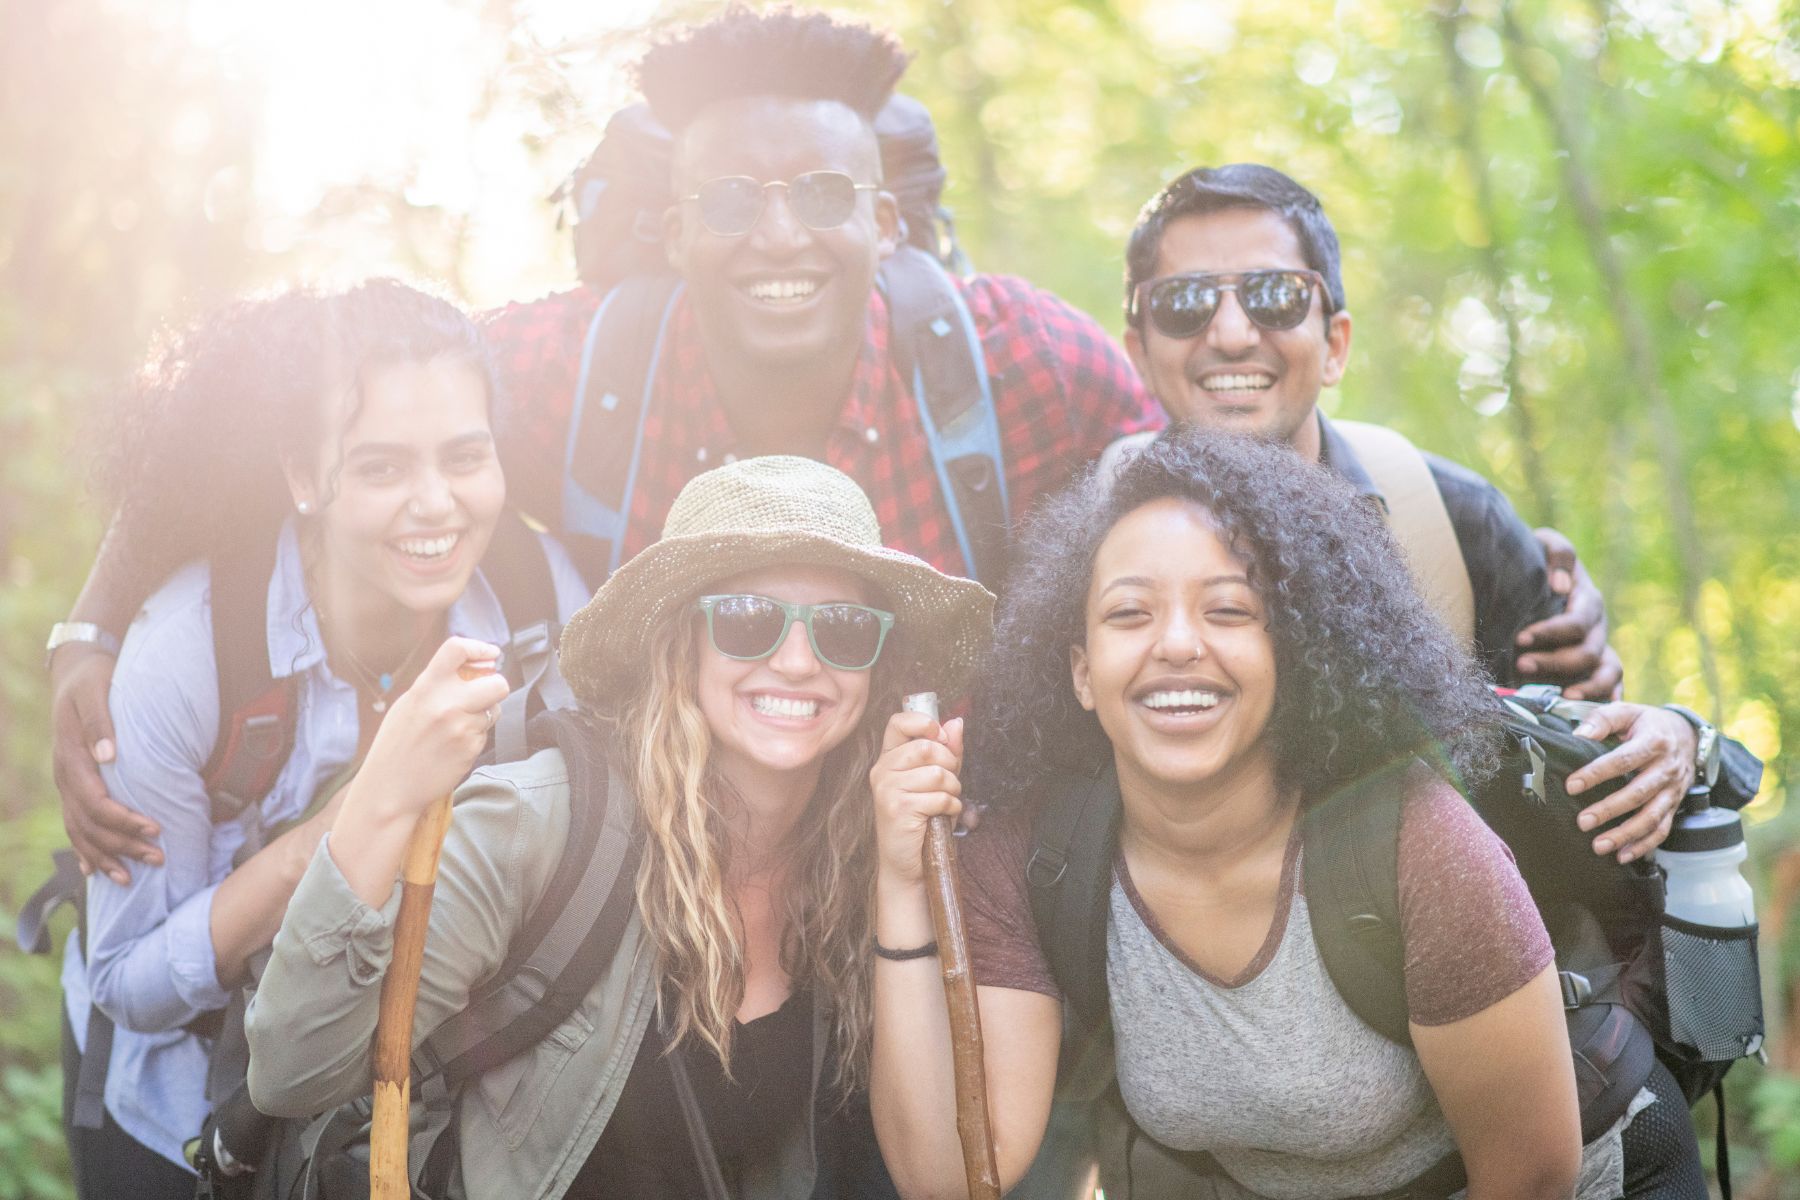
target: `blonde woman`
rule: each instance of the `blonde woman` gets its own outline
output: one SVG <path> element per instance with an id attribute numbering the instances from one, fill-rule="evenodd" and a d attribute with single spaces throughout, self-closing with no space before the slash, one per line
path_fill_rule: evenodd
<path id="1" fill-rule="evenodd" d="M 992 598 L 976 583 L 944 576 L 916 558 L 883 548 L 870 503 L 847 476 L 812 460 L 768 457 L 726 466 L 691 481 L 675 503 L 661 539 L 614 575 L 564 632 L 563 670 L 593 721 L 593 749 L 633 798 L 640 841 L 635 908 L 610 967 L 562 1026 L 530 1052 L 477 1078 L 459 1102 L 460 1170 L 468 1196 L 678 1196 L 800 1196 L 890 1192 L 856 1095 L 866 1080 L 871 1024 L 873 829 L 868 773 L 903 688 L 957 693 L 988 630 Z M 457 671 L 488 648 L 451 641 L 398 703 L 294 897 L 250 1020 L 252 1096 L 266 1112 L 307 1115 L 366 1092 L 381 976 L 389 961 L 401 850 L 420 810 L 459 782 L 477 753 L 474 737 L 424 757 L 411 750 L 427 730 L 480 721 L 474 688 Z M 569 829 L 570 769 L 551 749 L 520 763 L 480 770 L 463 785 L 439 873 L 415 1026 L 418 1038 L 467 1005 L 472 989 L 494 974 L 548 882 Z"/>

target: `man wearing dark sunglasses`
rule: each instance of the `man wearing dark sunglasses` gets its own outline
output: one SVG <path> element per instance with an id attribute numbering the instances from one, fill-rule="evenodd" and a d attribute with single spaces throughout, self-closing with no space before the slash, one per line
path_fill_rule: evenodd
<path id="1" fill-rule="evenodd" d="M 1196 169 L 1177 178 L 1146 205 L 1128 243 L 1125 346 L 1145 380 L 1174 419 L 1249 432 L 1289 442 L 1302 457 L 1330 465 L 1374 496 L 1378 491 L 1345 437 L 1318 411 L 1319 392 L 1344 378 L 1353 328 L 1340 275 L 1337 237 L 1316 196 L 1279 171 L 1255 163 Z M 1476 648 L 1499 680 L 1543 679 L 1570 685 L 1571 694 L 1607 699 L 1621 678 L 1617 659 L 1607 646 L 1603 604 L 1559 534 L 1550 579 L 1543 551 L 1502 495 L 1479 476 L 1441 458 L 1428 456 L 1430 471 L 1463 551 L 1473 592 Z"/>
<path id="2" fill-rule="evenodd" d="M 1352 328 L 1340 275 L 1338 239 L 1316 196 L 1285 174 L 1257 163 L 1189 170 L 1146 204 L 1127 244 L 1126 349 L 1171 418 L 1280 439 L 1302 456 L 1341 473 L 1384 510 L 1395 500 L 1417 509 L 1430 501 L 1418 490 L 1405 497 L 1383 494 L 1346 435 L 1318 411 L 1319 390 L 1342 380 Z M 1460 465 L 1406 448 L 1428 471 L 1467 575 L 1475 649 L 1492 676 L 1505 685 L 1540 680 L 1568 683 L 1569 695 L 1609 700 L 1622 677 L 1618 658 L 1607 645 L 1603 602 L 1564 539 L 1550 530 L 1551 558 L 1494 485 Z M 1762 771 L 1747 752 L 1683 709 L 1681 722 L 1669 722 L 1655 709 L 1655 721 L 1608 731 L 1635 745 L 1631 761 L 1681 765 L 1655 788 L 1631 790 L 1641 808 L 1623 824 L 1596 838 L 1595 851 L 1640 857 L 1661 841 L 1699 757 L 1712 754 L 1723 769 L 1714 795 L 1735 808 L 1755 796 Z M 1601 822 L 1621 810 L 1606 805 Z"/>

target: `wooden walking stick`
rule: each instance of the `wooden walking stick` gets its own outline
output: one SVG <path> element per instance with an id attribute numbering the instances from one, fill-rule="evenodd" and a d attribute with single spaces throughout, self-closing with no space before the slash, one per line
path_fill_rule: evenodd
<path id="1" fill-rule="evenodd" d="M 955 873 L 955 852 L 950 819 L 940 816 L 929 821 L 924 850 L 930 908 L 939 955 L 952 1041 L 956 1115 L 970 1200 L 999 1200 L 1001 1194 L 987 1103 L 981 1024 Z M 906 696 L 901 704 L 905 711 L 920 712 L 938 720 L 937 694 L 926 692 Z"/>
<path id="2" fill-rule="evenodd" d="M 412 1194 L 408 1171 L 412 1029 L 433 892 L 440 853 L 451 818 L 452 796 L 447 794 L 422 813 L 409 840 L 402 866 L 402 895 L 395 922 L 391 962 L 382 983 L 373 1053 L 373 1102 L 370 1137 L 370 1200 L 409 1200 Z M 493 665 L 460 667 L 459 672 L 465 680 L 492 673 Z"/>

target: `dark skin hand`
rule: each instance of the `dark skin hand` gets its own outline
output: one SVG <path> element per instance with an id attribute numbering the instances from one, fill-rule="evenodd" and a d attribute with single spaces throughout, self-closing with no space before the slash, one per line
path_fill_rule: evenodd
<path id="1" fill-rule="evenodd" d="M 92 647 L 73 644 L 58 649 L 51 663 L 51 699 L 53 775 L 61 797 L 65 829 L 86 873 L 99 870 L 121 885 L 129 884 L 128 859 L 160 866 L 164 858 L 156 843 L 161 831 L 154 821 L 116 802 L 108 794 L 98 768 L 114 757 L 114 733 L 107 700 L 114 664 L 113 656 Z"/>
<path id="2" fill-rule="evenodd" d="M 1566 787 L 1572 797 L 1607 779 L 1632 775 L 1628 784 L 1581 812 L 1577 824 L 1588 831 L 1622 814 L 1632 813 L 1630 819 L 1596 837 L 1592 846 L 1597 854 L 1615 853 L 1621 863 L 1644 857 L 1667 837 L 1679 805 L 1695 777 L 1697 736 L 1691 723 L 1670 710 L 1615 701 L 1591 711 L 1574 730 L 1578 735 L 1598 739 L 1618 737 L 1621 744 L 1569 776 Z"/>
<path id="3" fill-rule="evenodd" d="M 1551 591 L 1565 598 L 1564 612 L 1530 625 L 1518 633 L 1517 644 L 1521 652 L 1515 663 L 1520 674 L 1531 681 L 1560 684 L 1569 698 L 1602 701 L 1617 699 L 1622 688 L 1622 663 L 1607 641 L 1608 628 L 1603 597 L 1580 562 L 1571 542 L 1555 529 L 1541 528 L 1534 531 L 1545 553 Z"/>

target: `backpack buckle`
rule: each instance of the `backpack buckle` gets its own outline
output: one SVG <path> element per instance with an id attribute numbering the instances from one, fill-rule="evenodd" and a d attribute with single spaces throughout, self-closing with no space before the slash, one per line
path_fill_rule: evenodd
<path id="1" fill-rule="evenodd" d="M 1547 803 L 1547 765 L 1544 750 L 1534 737 L 1527 736 L 1522 739 L 1521 746 L 1527 757 L 1529 768 L 1522 776 L 1522 788 L 1526 797 L 1534 800 L 1541 805 Z"/>
<path id="2" fill-rule="evenodd" d="M 1591 982 L 1585 975 L 1571 971 L 1560 971 L 1558 977 L 1565 1010 L 1575 1010 L 1585 1006 L 1593 999 L 1593 988 Z"/>
<path id="3" fill-rule="evenodd" d="M 277 713 L 257 713 L 246 717 L 241 725 L 240 745 L 243 751 L 253 759 L 259 761 L 268 759 L 280 751 L 282 740 L 282 717 Z"/>
<path id="4" fill-rule="evenodd" d="M 1033 887 L 1046 888 L 1057 886 L 1067 869 L 1067 859 L 1064 854 L 1043 846 L 1037 846 L 1026 868 L 1026 879 Z"/>

